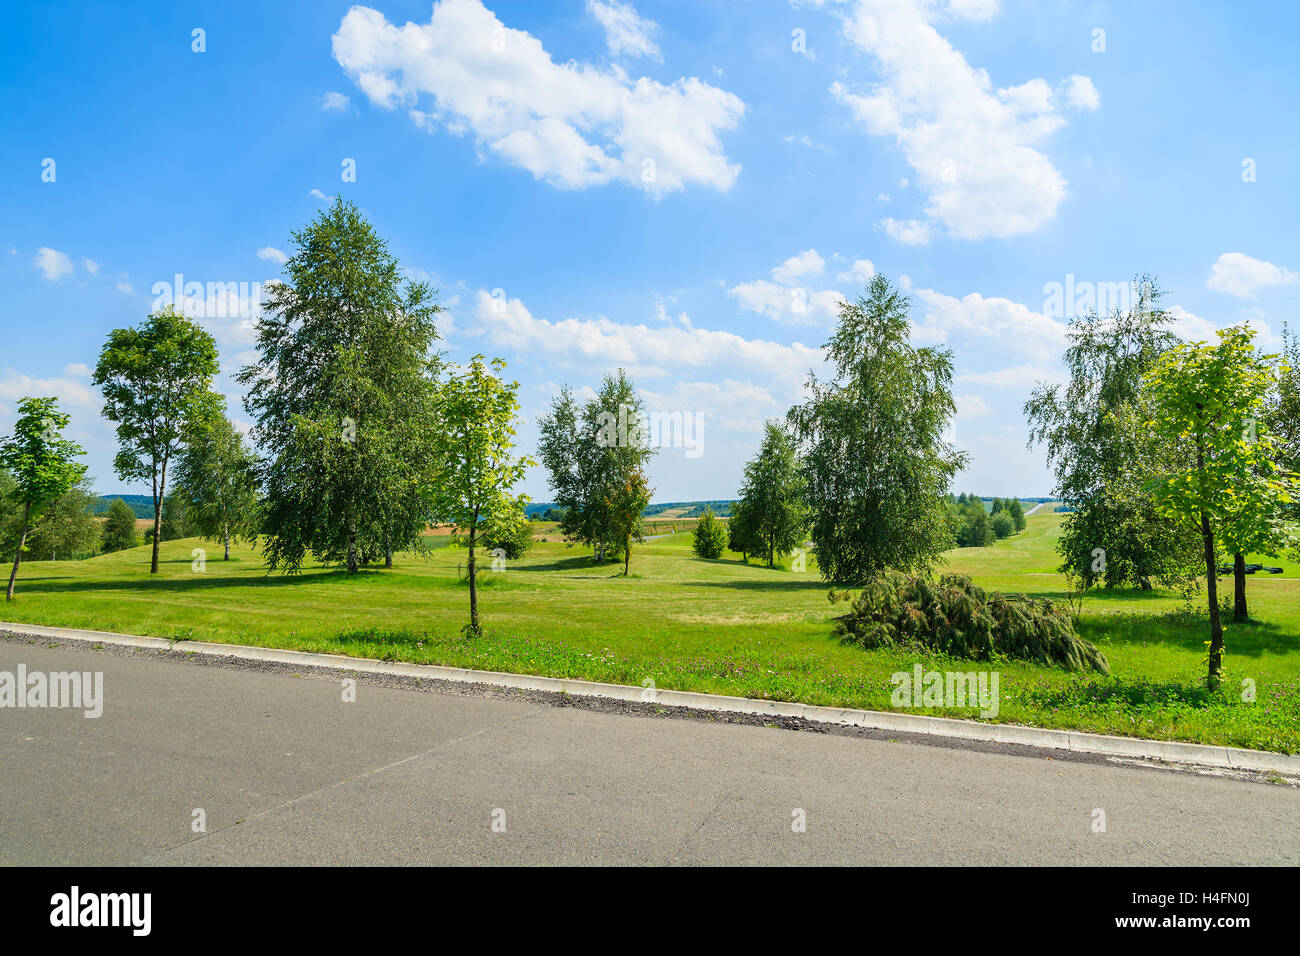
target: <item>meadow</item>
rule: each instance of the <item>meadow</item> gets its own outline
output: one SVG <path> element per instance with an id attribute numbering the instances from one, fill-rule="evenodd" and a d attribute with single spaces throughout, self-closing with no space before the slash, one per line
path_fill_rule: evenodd
<path id="1" fill-rule="evenodd" d="M 351 578 L 340 570 L 311 566 L 294 576 L 267 575 L 255 550 L 239 545 L 225 563 L 218 547 L 192 538 L 163 543 L 160 575 L 149 576 L 147 546 L 81 561 L 23 563 L 16 600 L 1 611 L 5 620 L 173 638 L 246 644 L 494 670 L 670 688 L 849 707 L 891 709 L 892 674 L 922 664 L 928 671 L 996 669 L 1000 674 L 1000 722 L 1167 739 L 1300 753 L 1300 567 L 1285 561 L 1283 576 L 1256 575 L 1247 579 L 1252 622 L 1227 627 L 1226 680 L 1215 694 L 1205 690 L 1205 646 L 1209 631 L 1203 592 L 1190 604 L 1172 592 L 1095 592 L 1087 597 L 1077 628 L 1109 658 L 1111 675 L 1083 674 L 1005 659 L 990 665 L 900 649 L 865 651 L 833 638 L 831 618 L 847 608 L 830 602 L 813 565 L 803 572 L 743 562 L 738 554 L 707 562 L 691 555 L 689 533 L 680 532 L 634 547 L 630 577 L 554 540 L 537 543 L 527 557 L 480 577 L 480 609 L 486 633 L 474 639 L 461 632 L 469 616 L 464 551 L 441 540 L 426 554 L 399 555 L 392 570 L 367 569 Z M 1054 549 L 1062 515 L 1045 512 L 1029 516 L 1027 530 L 990 546 L 948 551 L 945 565 L 990 589 L 1064 600 L 1066 588 Z M 918 708 L 914 712 L 970 718 L 972 708 Z M 192 550 L 201 547 L 208 553 L 204 570 L 193 570 Z M 1255 700 L 1243 700 L 1243 682 L 1253 682 Z"/>

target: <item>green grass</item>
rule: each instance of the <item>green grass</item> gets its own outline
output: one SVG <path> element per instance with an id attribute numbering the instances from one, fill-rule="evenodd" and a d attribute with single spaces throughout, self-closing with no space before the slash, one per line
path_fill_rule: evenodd
<path id="1" fill-rule="evenodd" d="M 891 675 L 921 662 L 927 669 L 968 671 L 990 667 L 902 650 L 862 651 L 832 638 L 830 618 L 846 606 L 831 605 L 811 563 L 807 573 L 768 569 L 755 559 L 696 560 L 691 554 L 689 532 L 635 547 L 630 578 L 612 565 L 594 566 L 584 552 L 544 543 L 503 573 L 483 575 L 480 597 L 486 635 L 472 640 L 460 633 L 467 619 L 468 592 L 457 571 L 466 555 L 457 548 L 441 548 L 427 557 L 399 556 L 393 571 L 368 570 L 352 578 L 337 570 L 310 566 L 299 576 L 267 576 L 255 551 L 236 547 L 228 564 L 211 545 L 205 573 L 190 570 L 195 538 L 163 544 L 161 574 L 149 576 L 147 547 L 77 562 L 30 562 L 21 568 L 17 600 L 0 611 L 7 620 L 177 638 L 239 643 L 631 684 L 652 679 L 658 687 L 873 709 L 890 709 Z M 1080 634 L 1098 644 L 1111 662 L 1111 676 L 1085 675 L 1014 661 L 999 661 L 1001 721 L 1300 753 L 1300 568 L 1282 561 L 1288 573 L 1247 579 L 1253 622 L 1227 628 L 1227 682 L 1215 695 L 1204 691 L 1204 659 L 1209 619 L 1169 592 L 1108 592 L 1087 598 Z M 1059 598 L 1065 594 L 1053 548 L 1062 515 L 1043 513 L 1030 517 L 1026 531 L 988 548 L 950 551 L 947 567 L 970 575 L 986 588 Z M 973 710 L 917 709 L 921 713 L 972 718 Z M 1240 700 L 1243 678 L 1255 681 L 1256 702 Z"/>

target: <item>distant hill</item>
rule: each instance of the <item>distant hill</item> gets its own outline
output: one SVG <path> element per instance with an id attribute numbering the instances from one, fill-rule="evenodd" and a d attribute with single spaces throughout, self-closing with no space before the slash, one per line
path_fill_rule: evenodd
<path id="1" fill-rule="evenodd" d="M 643 513 L 645 517 L 664 518 L 694 518 L 702 515 L 706 506 L 711 506 L 715 514 L 721 517 L 729 517 L 734 500 L 708 500 L 706 501 L 687 501 L 654 503 L 648 506 Z M 555 507 L 554 503 L 531 503 L 526 506 L 526 516 L 540 516 L 550 509 Z M 151 509 L 148 516 L 152 516 Z"/>
<path id="2" fill-rule="evenodd" d="M 103 514 L 107 511 L 112 501 L 118 498 L 122 499 L 131 507 L 137 518 L 154 518 L 152 496 L 144 495 L 123 494 L 125 495 L 100 495 L 92 507 L 92 514 Z"/>

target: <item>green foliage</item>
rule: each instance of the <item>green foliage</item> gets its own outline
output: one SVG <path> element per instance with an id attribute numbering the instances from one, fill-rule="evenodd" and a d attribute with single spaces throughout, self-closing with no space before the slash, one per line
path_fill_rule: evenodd
<path id="1" fill-rule="evenodd" d="M 228 560 L 231 540 L 254 540 L 257 534 L 258 512 L 256 461 L 243 438 L 223 413 L 196 424 L 190 433 L 176 468 L 176 495 L 182 505 L 188 530 L 224 545 L 224 557 Z"/>
<path id="2" fill-rule="evenodd" d="M 363 560 L 388 556 L 415 543 L 427 523 L 438 466 L 431 449 L 439 360 L 433 349 L 438 336 L 433 317 L 440 311 L 426 283 L 403 283 L 401 268 L 382 240 L 353 204 L 340 199 L 292 237 L 295 251 L 285 265 L 286 281 L 272 285 L 257 329 L 259 361 L 240 371 L 238 381 L 250 387 L 244 404 L 256 421 L 254 438 L 268 453 L 260 476 L 266 492 L 262 519 L 263 551 L 270 569 L 297 572 L 307 553 L 355 572 Z"/>
<path id="3" fill-rule="evenodd" d="M 112 330 L 101 352 L 93 379 L 105 396 L 104 417 L 117 424 L 119 450 L 114 463 L 117 476 L 124 481 L 146 481 L 151 485 L 156 530 L 160 524 L 169 466 L 193 423 L 212 414 L 220 400 L 209 388 L 218 370 L 218 354 L 214 338 L 193 322 L 170 307 L 150 315 L 140 327 Z M 158 543 L 155 539 L 150 572 L 158 573 Z"/>
<path id="4" fill-rule="evenodd" d="M 539 457 L 548 470 L 550 486 L 563 513 L 559 529 L 569 543 L 592 547 L 598 560 L 621 554 L 627 572 L 632 542 L 645 541 L 644 514 L 652 493 L 644 470 L 654 453 L 645 430 L 645 405 L 625 371 L 620 368 L 615 376 L 605 376 L 595 397 L 580 407 L 567 384 L 553 401 L 551 411 L 540 420 Z"/>
<path id="5" fill-rule="evenodd" d="M 1007 510 L 999 510 L 990 518 L 990 525 L 994 535 L 998 539 L 1003 539 L 1015 533 L 1016 529 L 1014 520 Z"/>
<path id="6" fill-rule="evenodd" d="M 986 547 L 992 544 L 996 537 L 989 514 L 979 496 L 962 494 L 949 507 L 949 520 L 952 537 L 959 547 Z"/>
<path id="7" fill-rule="evenodd" d="M 766 556 L 769 567 L 802 544 L 808 524 L 808 512 L 805 500 L 805 480 L 801 471 L 794 438 L 777 422 L 767 422 L 760 447 L 754 458 L 746 464 L 740 493 L 741 507 L 745 514 L 745 531 L 753 545 L 752 550 Z"/>
<path id="8" fill-rule="evenodd" d="M 507 520 L 498 522 L 486 521 L 481 545 L 491 552 L 501 552 L 501 557 L 512 561 L 523 558 L 534 545 L 533 528 L 528 520 L 519 514 L 511 514 Z M 468 546 L 468 538 L 464 534 L 457 537 L 457 543 L 463 546 Z"/>
<path id="9" fill-rule="evenodd" d="M 136 531 L 136 517 L 134 511 L 120 498 L 111 500 L 102 529 L 101 547 L 105 554 L 136 547 L 140 543 Z"/>
<path id="10" fill-rule="evenodd" d="M 727 525 L 728 539 L 728 549 L 741 554 L 747 558 L 749 554 L 758 552 L 764 546 L 757 532 L 756 522 L 748 505 L 742 500 L 734 503 L 731 509 L 731 515 Z"/>
<path id="11" fill-rule="evenodd" d="M 1109 674 L 1107 660 L 1093 644 L 1075 636 L 1073 621 L 1065 608 L 1049 600 L 986 591 L 963 575 L 944 573 L 936 583 L 924 576 L 887 572 L 868 580 L 855 600 L 850 592 L 830 592 L 831 600 L 851 600 L 851 611 L 836 620 L 835 633 L 841 640 L 870 649 L 910 644 L 956 657 L 987 661 L 1007 657 L 1075 670 L 1093 670 Z"/>
<path id="12" fill-rule="evenodd" d="M 81 559 L 96 553 L 100 537 L 100 523 L 91 512 L 95 497 L 84 479 L 53 501 L 40 520 L 35 522 L 27 541 L 27 553 L 39 560 L 72 560 Z"/>
<path id="13" fill-rule="evenodd" d="M 703 516 L 699 518 L 692 532 L 692 551 L 697 557 L 716 560 L 722 556 L 728 545 L 728 532 L 721 522 L 716 519 L 711 508 L 706 508 Z"/>
<path id="14" fill-rule="evenodd" d="M 498 540 L 514 537 L 513 525 L 528 525 L 523 513 L 526 499 L 511 492 L 534 462 L 526 457 L 514 458 L 513 451 L 519 407 L 517 382 L 506 382 L 500 377 L 506 364 L 498 358 L 485 365 L 483 355 L 475 355 L 466 368 L 453 371 L 439 389 L 435 409 L 432 456 L 441 469 L 433 488 L 432 510 L 436 520 L 452 525 L 465 539 L 469 550 L 470 632 L 479 634 L 476 551 L 480 537 Z"/>
<path id="15" fill-rule="evenodd" d="M 809 401 L 790 410 L 789 419 L 802 446 L 808 504 L 812 510 L 811 534 L 823 579 L 850 583 L 864 580 L 888 567 L 919 571 L 933 566 L 952 542 L 945 495 L 952 478 L 965 463 L 967 456 L 948 445 L 943 436 L 955 408 L 951 392 L 952 358 L 947 350 L 911 346 L 907 299 L 879 274 L 869 284 L 866 297 L 841 306 L 839 325 L 826 347 L 835 372 L 832 379 L 820 382 L 814 374 L 808 382 Z"/>
<path id="16" fill-rule="evenodd" d="M 1012 518 L 1015 531 L 1018 532 L 1024 530 L 1027 524 L 1027 519 L 1022 505 L 1018 498 L 1011 500 L 1007 509 Z"/>
<path id="17" fill-rule="evenodd" d="M 1285 508 L 1297 500 L 1296 479 L 1278 466 L 1276 441 L 1264 424 L 1267 400 L 1275 386 L 1277 372 L 1272 356 L 1259 356 L 1253 345 L 1254 330 L 1245 324 L 1218 331 L 1219 344 L 1181 344 L 1164 355 L 1146 378 L 1155 413 L 1148 426 L 1178 446 L 1182 457 L 1179 468 L 1151 483 L 1155 503 L 1161 514 L 1187 533 L 1200 533 L 1203 541 L 1211 629 L 1207 684 L 1213 691 L 1221 679 L 1223 638 L 1217 595 L 1217 552 L 1220 547 L 1234 554 L 1257 552 L 1271 555 L 1291 544 L 1293 535 L 1287 524 Z"/>
<path id="18" fill-rule="evenodd" d="M 164 542 L 176 540 L 191 536 L 188 511 L 185 501 L 174 495 L 167 495 L 163 501 L 159 530 L 160 540 Z M 152 542 L 154 529 L 146 529 L 144 537 L 146 542 Z"/>
<path id="19" fill-rule="evenodd" d="M 1065 362 L 1071 378 L 1064 386 L 1039 385 L 1023 407 L 1029 424 L 1030 446 L 1042 445 L 1055 472 L 1057 495 L 1071 508 L 1059 543 L 1060 569 L 1081 592 L 1096 586 L 1150 589 L 1156 584 L 1189 591 L 1199 560 L 1199 537 L 1180 528 L 1158 512 L 1146 487 L 1176 466 L 1177 441 L 1150 429 L 1150 398 L 1142 388 L 1142 378 L 1179 339 L 1171 328 L 1174 318 L 1159 306 L 1163 294 L 1154 280 L 1144 275 L 1134 281 L 1141 294 L 1134 308 L 1101 318 L 1095 313 L 1071 320 Z"/>
<path id="20" fill-rule="evenodd" d="M 1283 348 L 1275 388 L 1271 396 L 1266 416 L 1267 428 L 1274 440 L 1274 455 L 1283 472 L 1300 479 L 1300 340 L 1284 323 L 1283 332 Z M 1285 508 L 1292 521 L 1300 521 L 1300 501 Z"/>
<path id="21" fill-rule="evenodd" d="M 62 430 L 67 427 L 69 416 L 58 411 L 57 399 L 25 397 L 18 402 L 18 416 L 11 435 L 0 443 L 0 467 L 8 471 L 13 483 L 9 490 L 10 500 L 25 510 L 25 518 L 28 524 L 40 518 L 47 508 L 76 485 L 83 477 L 87 467 L 72 460 L 84 453 L 79 445 L 62 437 Z"/>
<path id="22" fill-rule="evenodd" d="M 87 467 L 72 460 L 84 453 L 79 445 L 61 436 L 69 421 L 69 416 L 58 411 L 57 399 L 26 397 L 18 401 L 18 416 L 11 435 L 0 443 L 0 467 L 9 473 L 9 500 L 21 510 L 17 541 L 12 543 L 14 558 L 6 595 L 7 600 L 13 600 L 16 576 L 33 524 L 41 521 L 53 505 L 81 482 Z"/>

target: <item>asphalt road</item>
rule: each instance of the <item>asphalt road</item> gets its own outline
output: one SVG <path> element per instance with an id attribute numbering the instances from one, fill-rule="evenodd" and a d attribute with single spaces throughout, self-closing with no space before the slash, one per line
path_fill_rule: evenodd
<path id="1" fill-rule="evenodd" d="M 355 702 L 344 702 L 340 681 L 99 652 L 0 642 L 0 671 L 103 671 L 105 704 L 98 720 L 67 709 L 0 709 L 0 864 L 967 864 L 1300 864 L 1300 788 L 1137 767 L 688 720 L 610 714 L 493 697 L 462 696 L 357 683 Z M 205 814 L 206 833 L 192 830 L 198 808 Z M 1095 810 L 1105 813 L 1105 832 L 1094 832 Z M 795 833 L 796 811 L 802 811 L 807 829 Z"/>

